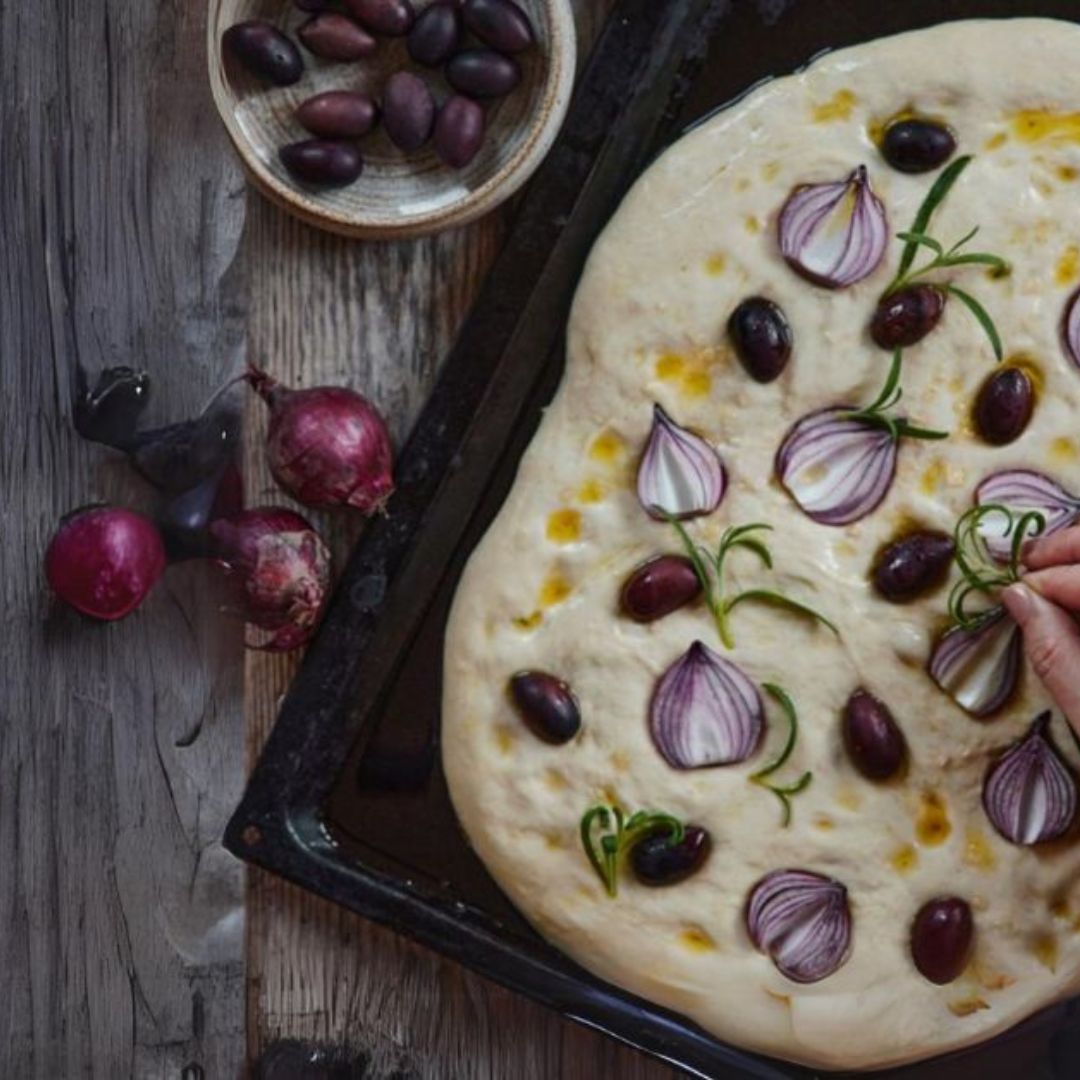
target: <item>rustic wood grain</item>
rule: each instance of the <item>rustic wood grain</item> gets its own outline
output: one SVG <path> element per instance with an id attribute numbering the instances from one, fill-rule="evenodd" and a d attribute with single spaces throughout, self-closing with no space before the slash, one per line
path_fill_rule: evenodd
<path id="1" fill-rule="evenodd" d="M 243 222 L 245 189 L 206 91 L 202 4 L 46 1 L 3 5 L 0 21 L 0 381 L 0 580 L 4 628 L 0 715 L 0 1075 L 7 1080 L 61 1080 L 68 1077 L 236 1077 L 241 1067 L 243 1021 L 242 872 L 218 844 L 224 822 L 242 787 L 243 762 L 239 633 L 217 615 L 218 597 L 205 566 L 173 570 L 140 612 L 118 625 L 95 625 L 51 608 L 41 578 L 41 552 L 60 514 L 98 499 L 145 506 L 149 493 L 114 456 L 76 440 L 69 421 L 74 371 L 124 363 L 149 369 L 156 387 L 150 418 L 164 422 L 194 411 L 236 361 L 244 327 L 239 308 L 243 279 L 231 269 Z"/>
<path id="2" fill-rule="evenodd" d="M 321 1047 L 330 1061 L 342 1054 L 356 1076 L 515 1080 L 659 1080 L 672 1072 L 488 982 L 389 932 L 255 869 L 249 875 L 248 950 L 249 976 L 249 1052 L 267 1077 L 300 1077 L 311 1065 L 313 1045 Z M 249 347 L 277 376 L 298 384 L 344 381 L 365 389 L 385 410 L 397 439 L 405 435 L 504 235 L 505 213 L 435 238 L 392 244 L 361 244 L 314 232 L 258 199 L 251 200 L 244 258 L 250 274 Z M 294 669 L 294 661 L 253 655 L 247 661 L 246 692 L 250 753 L 256 755 L 271 727 L 276 707 Z M 249 425 L 248 476 L 266 499 L 279 499 L 261 468 L 259 415 Z M 583 56 L 611 0 L 576 0 Z M 332 531 L 339 556 L 353 537 L 356 521 L 325 517 L 319 522 Z"/>

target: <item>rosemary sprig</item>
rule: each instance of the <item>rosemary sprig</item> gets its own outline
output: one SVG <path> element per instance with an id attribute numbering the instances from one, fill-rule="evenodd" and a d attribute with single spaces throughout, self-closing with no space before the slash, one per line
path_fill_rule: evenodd
<path id="1" fill-rule="evenodd" d="M 668 831 L 670 844 L 681 843 L 685 835 L 685 825 L 671 814 L 657 811 L 637 811 L 626 820 L 620 806 L 599 804 L 588 809 L 581 819 L 580 834 L 583 847 L 590 863 L 604 884 L 607 894 L 613 898 L 617 895 L 619 866 L 624 855 L 643 835 L 662 830 Z"/>
<path id="2" fill-rule="evenodd" d="M 970 613 L 965 605 L 973 595 L 990 596 L 1020 580 L 1019 563 L 1022 546 L 1027 537 L 1040 534 L 1046 527 L 1046 517 L 1038 511 L 1016 512 L 1001 504 L 987 504 L 971 508 L 960 518 L 954 531 L 955 559 L 961 577 L 950 592 L 948 603 L 949 614 L 955 624 L 966 629 L 976 628 L 991 610 L 986 608 Z M 1011 537 L 1009 562 L 1003 566 L 994 560 L 981 527 L 998 515 L 1003 519 L 1002 537 Z"/>
<path id="3" fill-rule="evenodd" d="M 789 759 L 794 749 L 798 735 L 798 717 L 793 701 L 783 688 L 773 683 L 763 683 L 763 688 L 779 703 L 789 722 L 789 729 L 786 741 L 778 756 L 769 764 L 749 777 L 750 781 L 772 792 L 780 801 L 782 808 L 782 826 L 787 827 L 790 823 L 792 815 L 791 798 L 809 787 L 812 780 L 812 771 L 807 771 L 795 781 L 786 785 L 775 785 L 767 779 L 778 771 Z"/>
<path id="4" fill-rule="evenodd" d="M 868 406 L 845 414 L 846 419 L 856 420 L 884 428 L 895 441 L 903 437 L 927 440 L 938 440 L 948 438 L 950 433 L 930 429 L 912 424 L 906 418 L 890 416 L 889 411 L 899 403 L 904 393 L 900 384 L 902 366 L 902 350 L 898 349 L 894 352 L 887 378 L 877 398 Z"/>
<path id="5" fill-rule="evenodd" d="M 693 540 L 684 525 L 672 515 L 665 516 L 675 529 L 699 579 L 707 605 L 713 616 L 719 638 L 726 649 L 732 649 L 735 645 L 729 616 L 736 606 L 747 601 L 754 601 L 778 606 L 821 622 L 839 636 L 839 630 L 833 622 L 813 608 L 778 591 L 760 588 L 745 590 L 730 597 L 725 596 L 724 577 L 725 561 L 734 550 L 743 549 L 753 552 L 767 569 L 773 569 L 772 553 L 757 533 L 772 530 L 772 526 L 765 523 L 754 523 L 728 528 L 722 535 L 715 554 Z"/>
<path id="6" fill-rule="evenodd" d="M 883 299 L 938 271 L 976 265 L 987 267 L 998 276 L 1006 276 L 1011 270 L 1010 264 L 999 256 L 986 252 L 962 251 L 979 232 L 978 226 L 948 248 L 928 233 L 933 215 L 972 160 L 970 155 L 959 157 L 940 174 L 921 205 L 910 230 L 896 234 L 905 245 L 896 276 L 883 293 Z M 998 361 L 1003 360 L 1004 352 L 1001 337 L 991 316 L 974 296 L 949 281 L 932 283 L 967 307 L 987 335 Z M 917 268 L 914 263 L 921 249 L 927 249 L 932 257 Z"/>

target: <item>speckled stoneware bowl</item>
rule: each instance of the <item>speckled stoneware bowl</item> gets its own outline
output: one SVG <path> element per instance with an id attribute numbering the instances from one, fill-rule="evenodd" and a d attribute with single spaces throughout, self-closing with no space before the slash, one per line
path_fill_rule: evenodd
<path id="1" fill-rule="evenodd" d="M 371 238 L 398 238 L 434 232 L 469 222 L 497 206 L 523 184 L 546 154 L 564 119 L 573 84 L 576 54 L 575 32 L 570 0 L 517 0 L 532 19 L 537 45 L 517 57 L 524 71 L 521 83 L 509 96 L 488 106 L 487 132 L 482 149 L 468 166 L 457 171 L 442 164 L 430 145 L 408 156 L 393 145 L 380 127 L 359 142 L 366 164 L 360 179 L 343 188 L 314 188 L 292 179 L 281 164 L 277 152 L 282 145 L 310 137 L 294 118 L 294 110 L 304 99 L 328 89 L 359 89 L 379 98 L 385 78 L 404 67 L 425 77 L 440 102 L 452 93 L 439 71 L 416 66 L 408 57 L 404 39 L 380 38 L 377 54 L 366 60 L 342 64 L 320 59 L 299 45 L 306 69 L 301 81 L 284 89 L 258 80 L 222 51 L 221 36 L 231 24 L 255 18 L 273 22 L 291 35 L 308 16 L 288 0 L 211 0 L 208 28 L 209 75 L 216 106 L 251 178 L 273 201 L 313 225 L 347 235 Z M 430 0 L 413 0 L 419 11 Z"/>

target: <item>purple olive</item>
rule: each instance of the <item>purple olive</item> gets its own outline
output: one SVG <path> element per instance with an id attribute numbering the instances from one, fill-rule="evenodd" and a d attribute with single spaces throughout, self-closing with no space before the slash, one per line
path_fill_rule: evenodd
<path id="1" fill-rule="evenodd" d="M 463 168 L 476 156 L 483 142 L 486 118 L 483 108 L 474 101 L 461 95 L 453 95 L 444 103 L 437 116 L 434 128 L 434 146 L 441 160 L 450 167 Z"/>
<path id="2" fill-rule="evenodd" d="M 737 355 L 750 376 L 758 382 L 767 383 L 776 379 L 786 367 L 792 352 L 792 334 L 790 326 L 781 308 L 769 299 L 755 296 L 742 301 L 728 319 L 727 329 Z"/>
<path id="3" fill-rule="evenodd" d="M 871 322 L 871 335 L 875 343 L 886 349 L 904 348 L 914 345 L 931 332 L 940 320 L 945 304 L 945 293 L 937 287 L 923 284 L 910 287 L 884 297 L 879 302 Z"/>
<path id="4" fill-rule="evenodd" d="M 295 44 L 276 27 L 266 21 L 250 20 L 233 25 L 226 30 L 222 39 L 225 48 L 253 73 L 279 86 L 291 85 L 300 80 L 305 66 L 301 55 Z"/>
<path id="5" fill-rule="evenodd" d="M 390 77 L 385 86 L 383 94 L 383 123 L 389 137 L 403 151 L 412 152 L 424 145 L 430 138 L 435 120 L 436 105 L 433 95 L 424 80 L 408 71 L 401 71 Z"/>
<path id="6" fill-rule="evenodd" d="M 646 835 L 631 847 L 630 860 L 634 875 L 644 884 L 652 886 L 664 886 L 681 882 L 701 868 L 711 851 L 711 837 L 705 828 L 688 824 L 685 828 L 683 840 L 672 844 L 668 830 L 660 830 Z"/>
<path id="7" fill-rule="evenodd" d="M 363 160 L 359 150 L 351 143 L 317 139 L 311 139 L 283 146 L 279 152 L 280 161 L 292 176 L 306 183 L 324 186 L 342 186 L 354 182 L 362 172 Z"/>
<path id="8" fill-rule="evenodd" d="M 296 110 L 296 118 L 303 127 L 314 135 L 328 139 L 345 139 L 358 138 L 369 132 L 377 123 L 378 109 L 373 99 L 365 93 L 348 91 L 326 91 L 305 100 Z"/>
<path id="9" fill-rule="evenodd" d="M 935 169 L 945 162 L 956 151 L 956 141 L 950 130 L 944 125 L 926 120 L 908 119 L 894 122 L 886 129 L 880 150 L 888 163 L 898 170 L 907 173 L 920 173 Z"/>
<path id="10" fill-rule="evenodd" d="M 622 611 L 631 618 L 640 622 L 650 622 L 662 618 L 696 599 L 701 594 L 701 584 L 691 560 L 683 556 L 665 555 L 651 559 L 635 569 L 623 586 L 620 599 Z"/>
<path id="11" fill-rule="evenodd" d="M 408 33 L 414 21 L 415 13 L 410 0 L 345 0 L 345 6 L 353 17 L 374 34 L 391 37 L 401 37 Z"/>
<path id="12" fill-rule="evenodd" d="M 962 899 L 954 897 L 941 897 L 929 901 L 920 908 L 912 925 L 910 947 L 915 966 L 924 977 L 935 984 L 942 985 L 952 982 L 963 972 L 970 958 L 974 937 L 974 924 L 970 905 Z"/>
<path id="13" fill-rule="evenodd" d="M 355 22 L 344 15 L 333 12 L 324 12 L 313 17 L 300 26 L 297 33 L 302 43 L 313 53 L 326 59 L 342 62 L 354 61 L 370 56 L 376 51 L 377 41 Z"/>
<path id="14" fill-rule="evenodd" d="M 473 34 L 487 45 L 499 52 L 509 54 L 521 52 L 531 47 L 535 39 L 532 26 L 527 15 L 513 0 L 465 0 L 464 15 L 466 24 Z"/>
<path id="15" fill-rule="evenodd" d="M 1027 427 L 1032 415 L 1035 401 L 1034 385 L 1028 374 L 1019 368 L 1004 368 L 992 375 L 982 386 L 975 402 L 974 419 L 979 432 L 985 441 L 994 445 L 1005 445 L 1019 438 Z"/>
<path id="16" fill-rule="evenodd" d="M 521 68 L 515 60 L 489 49 L 467 49 L 454 56 L 445 67 L 446 80 L 459 92 L 474 98 L 492 98 L 504 96 L 512 91 L 521 80 Z"/>
<path id="17" fill-rule="evenodd" d="M 867 779 L 878 781 L 890 779 L 902 769 L 906 756 L 906 742 L 889 709 L 884 703 L 861 687 L 851 695 L 845 707 L 842 725 L 842 735 L 846 751 L 855 768 Z"/>
<path id="18" fill-rule="evenodd" d="M 908 602 L 940 586 L 946 579 L 955 549 L 954 540 L 947 534 L 933 530 L 919 530 L 907 534 L 886 546 L 879 554 L 872 572 L 873 586 L 884 599 L 896 603 Z"/>
<path id="19" fill-rule="evenodd" d="M 453 1 L 436 0 L 418 16 L 409 33 L 407 43 L 408 53 L 415 62 L 428 66 L 435 67 L 443 63 L 457 50 L 462 35 L 461 16 L 457 6 Z"/>
<path id="20" fill-rule="evenodd" d="M 510 694 L 522 719 L 536 737 L 547 743 L 560 744 L 570 741 L 580 730 L 581 722 L 579 706 L 572 692 L 567 684 L 553 675 L 535 671 L 524 671 L 516 674 L 510 679 Z"/>

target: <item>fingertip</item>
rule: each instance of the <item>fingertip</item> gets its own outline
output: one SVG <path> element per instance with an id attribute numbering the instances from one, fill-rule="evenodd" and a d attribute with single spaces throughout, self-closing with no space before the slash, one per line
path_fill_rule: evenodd
<path id="1" fill-rule="evenodd" d="M 1023 583 L 1016 583 L 1002 592 L 1002 600 L 1007 611 L 1017 623 L 1023 626 L 1029 621 L 1035 610 L 1035 596 L 1031 589 Z"/>

